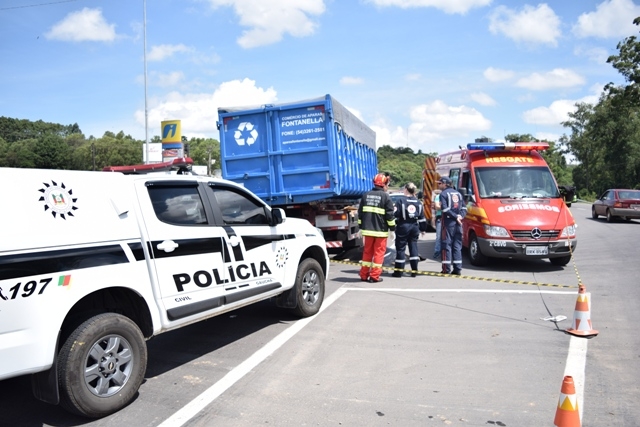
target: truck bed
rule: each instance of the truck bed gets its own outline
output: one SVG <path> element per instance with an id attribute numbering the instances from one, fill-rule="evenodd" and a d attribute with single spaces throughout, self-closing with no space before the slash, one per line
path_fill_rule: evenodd
<path id="1" fill-rule="evenodd" d="M 242 184 L 272 206 L 279 206 L 294 203 L 305 203 L 327 199 L 357 199 L 371 188 L 372 177 L 377 173 L 377 160 L 375 146 L 375 132 L 329 95 L 319 98 L 292 103 L 243 108 L 219 108 L 219 124 L 223 178 Z"/>

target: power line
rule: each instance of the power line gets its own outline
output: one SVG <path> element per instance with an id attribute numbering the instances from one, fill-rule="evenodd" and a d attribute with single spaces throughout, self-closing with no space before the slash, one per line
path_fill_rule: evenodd
<path id="1" fill-rule="evenodd" d="M 36 7 L 52 5 L 57 4 L 73 2 L 79 0 L 60 0 L 60 1 L 45 3 L 29 5 L 19 6 L 6 7 L 0 8 L 0 11 L 3 10 L 18 9 L 23 8 Z"/>

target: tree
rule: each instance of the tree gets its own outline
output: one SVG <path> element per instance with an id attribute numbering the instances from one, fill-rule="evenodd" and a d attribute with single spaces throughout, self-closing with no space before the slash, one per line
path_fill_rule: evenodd
<path id="1" fill-rule="evenodd" d="M 623 75 L 627 84 L 619 86 L 608 83 L 597 105 L 576 104 L 576 111 L 569 114 L 570 119 L 561 124 L 571 129 L 571 135 L 560 140 L 581 164 L 573 170 L 574 183 L 584 183 L 588 192 L 600 193 L 609 187 L 634 187 L 640 184 L 640 43 L 634 35 L 617 44 L 618 54 L 610 56 L 607 61 Z M 635 25 L 640 25 L 640 16 L 633 21 Z"/>
<path id="2" fill-rule="evenodd" d="M 626 38 L 615 47 L 619 50 L 619 55 L 612 55 L 607 59 L 607 63 L 611 63 L 613 67 L 621 73 L 629 84 L 621 87 L 617 87 L 610 82 L 605 88 L 610 94 L 619 94 L 625 97 L 637 106 L 640 106 L 640 43 L 634 35 Z M 640 26 L 640 17 L 636 17 L 633 22 L 636 25 Z"/>
<path id="3" fill-rule="evenodd" d="M 421 152 L 415 153 L 411 148 L 405 147 L 394 148 L 390 146 L 386 145 L 381 147 L 377 150 L 378 166 L 378 171 L 383 172 L 388 172 L 391 176 L 392 186 L 402 186 L 408 182 L 412 182 L 420 188 L 422 180 L 422 173 L 424 166 L 424 161 L 427 155 Z"/>
<path id="4" fill-rule="evenodd" d="M 213 164 L 214 165 L 208 165 L 213 168 L 219 167 L 221 161 L 220 152 L 220 143 L 216 139 L 208 138 L 198 138 L 192 137 L 188 142 L 189 146 L 190 156 L 194 162 L 194 165 L 207 165 L 210 158 Z"/>

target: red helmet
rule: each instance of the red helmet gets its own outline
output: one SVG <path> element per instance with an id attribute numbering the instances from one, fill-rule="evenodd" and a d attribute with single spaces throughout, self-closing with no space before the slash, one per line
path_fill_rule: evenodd
<path id="1" fill-rule="evenodd" d="M 375 186 L 382 187 L 389 184 L 390 178 L 386 175 L 382 173 L 377 173 L 373 179 L 373 183 Z"/>

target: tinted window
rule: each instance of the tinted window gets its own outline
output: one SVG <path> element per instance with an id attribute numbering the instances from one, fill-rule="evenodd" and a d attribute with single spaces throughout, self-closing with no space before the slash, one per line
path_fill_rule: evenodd
<path id="1" fill-rule="evenodd" d="M 215 202 L 218 206 L 221 212 L 224 224 L 229 225 L 268 225 L 265 209 L 264 205 L 250 198 L 245 194 L 232 188 L 212 186 L 210 188 L 213 194 Z"/>
<path id="2" fill-rule="evenodd" d="M 156 216 L 162 221 L 167 223 L 179 225 L 208 224 L 202 201 L 196 187 L 149 186 L 148 189 Z"/>

